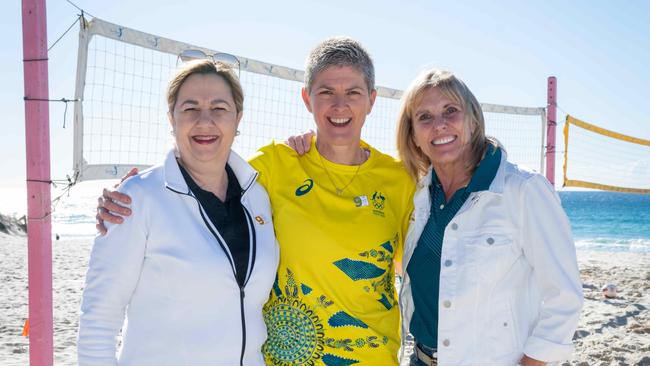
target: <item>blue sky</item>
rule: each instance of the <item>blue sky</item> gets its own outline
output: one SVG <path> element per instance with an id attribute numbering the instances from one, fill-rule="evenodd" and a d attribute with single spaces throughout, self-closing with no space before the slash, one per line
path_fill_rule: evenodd
<path id="1" fill-rule="evenodd" d="M 301 69 L 305 56 L 317 42 L 331 35 L 349 35 L 361 41 L 374 56 L 378 85 L 403 89 L 416 74 L 425 67 L 434 66 L 450 69 L 465 80 L 481 102 L 541 107 L 546 105 L 546 78 L 551 75 L 558 77 L 558 121 L 562 120 L 565 111 L 579 118 L 622 133 L 650 139 L 650 118 L 645 107 L 650 99 L 650 21 L 650 2 L 638 1 L 403 1 L 332 0 L 217 2 L 188 0 L 166 3 L 159 0 L 103 1 L 75 0 L 76 4 L 97 17 L 135 29 L 272 63 Z M 25 162 L 21 9 L 18 0 L 5 3 L 0 18 L 0 38 L 2 42 L 0 102 L 4 113 L 4 128 L 0 140 L 1 167 L 0 172 L 0 187 L 24 186 Z M 77 27 L 50 51 L 50 99 L 73 98 L 76 63 Z M 51 103 L 52 178 L 62 178 L 72 170 L 72 105 L 68 111 L 66 129 L 62 128 L 64 106 L 60 103 Z M 48 40 L 51 45 L 74 20 L 78 11 L 64 0 L 48 0 Z"/>

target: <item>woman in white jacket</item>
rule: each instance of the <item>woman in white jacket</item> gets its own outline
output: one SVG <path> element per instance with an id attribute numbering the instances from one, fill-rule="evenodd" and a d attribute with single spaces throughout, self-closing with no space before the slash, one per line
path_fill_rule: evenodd
<path id="1" fill-rule="evenodd" d="M 486 137 L 482 110 L 475 97 L 462 81 L 447 71 L 427 70 L 417 78 L 405 93 L 398 126 L 398 151 L 408 171 L 419 181 L 414 198 L 415 209 L 407 235 L 403 261 L 404 275 L 399 300 L 402 312 L 402 339 L 409 333 L 415 338 L 415 350 L 410 359 L 410 365 L 541 365 L 566 359 L 572 352 L 572 339 L 582 305 L 581 285 L 569 222 L 552 187 L 542 175 L 527 171 L 508 162 L 505 151 L 493 140 Z"/>
<path id="2" fill-rule="evenodd" d="M 130 209 L 136 214 L 125 218 L 122 225 L 109 225 L 107 235 L 96 237 L 92 251 L 83 295 L 78 344 L 79 365 L 264 365 L 261 349 L 267 334 L 262 315 L 262 308 L 271 290 L 279 258 L 267 192 L 256 181 L 257 173 L 231 149 L 242 114 L 243 96 L 241 85 L 229 65 L 211 60 L 200 60 L 183 64 L 172 78 L 167 91 L 168 113 L 176 148 L 169 152 L 164 162 L 125 181 L 119 189 L 133 198 Z M 116 340 L 121 328 L 123 336 L 122 349 L 118 357 Z"/>

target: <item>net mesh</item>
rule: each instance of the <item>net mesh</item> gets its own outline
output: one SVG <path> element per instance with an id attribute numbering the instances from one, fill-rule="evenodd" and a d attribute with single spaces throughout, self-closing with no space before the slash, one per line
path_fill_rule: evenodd
<path id="1" fill-rule="evenodd" d="M 97 36 L 89 43 L 85 93 L 83 105 L 84 115 L 84 132 L 83 136 L 84 156 L 86 164 L 153 164 L 159 160 L 169 141 L 169 125 L 167 121 L 164 93 L 168 75 L 176 66 L 176 57 L 171 55 Z"/>
<path id="2" fill-rule="evenodd" d="M 159 161 L 162 155 L 169 147 L 171 142 L 166 114 L 167 108 L 164 92 L 170 76 L 178 63 L 176 56 L 95 35 L 89 44 L 84 103 L 84 129 L 83 140 L 85 164 L 129 164 L 150 165 Z M 283 138 L 313 128 L 312 117 L 306 109 L 300 96 L 301 82 L 244 71 L 240 71 L 240 78 L 245 94 L 244 117 L 240 126 L 241 136 L 236 139 L 234 148 L 245 157 L 274 138 Z M 373 127 L 364 129 L 364 139 L 379 149 L 394 154 L 395 122 L 399 106 L 399 100 L 379 97 L 366 123 Z"/>
<path id="3" fill-rule="evenodd" d="M 616 133 L 606 134 L 597 127 L 593 128 L 589 125 L 580 125 L 572 123 L 572 117 L 568 117 L 568 123 L 569 128 L 565 128 L 566 155 L 564 181 L 566 186 L 570 186 L 628 192 L 650 193 L 650 140 L 646 145 L 618 138 Z"/>
<path id="4" fill-rule="evenodd" d="M 79 55 L 86 58 L 85 69 L 77 71 L 83 76 L 83 102 L 78 119 L 82 132 L 74 143 L 81 144 L 75 164 L 82 180 L 116 178 L 131 166 L 146 166 L 159 163 L 172 143 L 167 115 L 167 107 L 164 93 L 170 76 L 179 63 L 177 49 L 200 48 L 170 40 L 173 46 L 165 50 L 159 36 L 155 38 L 158 48 L 146 47 L 127 39 L 128 29 L 114 25 L 119 28 L 105 34 L 92 34 L 88 39 L 87 53 Z M 306 109 L 300 95 L 302 82 L 267 73 L 251 72 L 242 67 L 240 78 L 245 95 L 244 116 L 239 128 L 241 133 L 236 139 L 233 148 L 244 157 L 250 156 L 260 147 L 275 139 L 284 140 L 289 136 L 314 128 L 313 118 Z M 487 111 L 485 115 L 487 133 L 498 138 L 505 145 L 510 160 L 540 171 L 544 137 L 542 132 L 540 115 L 522 115 Z M 379 96 L 361 134 L 364 140 L 381 151 L 396 156 L 396 124 L 400 103 L 398 98 Z M 272 65 L 256 62 L 264 68 L 273 69 Z M 116 32 L 125 39 L 116 39 Z"/>
<path id="5" fill-rule="evenodd" d="M 507 152 L 509 160 L 529 169 L 542 173 L 541 168 L 543 152 L 544 138 L 544 134 L 542 130 L 542 119 L 540 115 L 525 115 L 485 112 L 486 130 L 486 134 L 497 138 L 502 144 Z"/>

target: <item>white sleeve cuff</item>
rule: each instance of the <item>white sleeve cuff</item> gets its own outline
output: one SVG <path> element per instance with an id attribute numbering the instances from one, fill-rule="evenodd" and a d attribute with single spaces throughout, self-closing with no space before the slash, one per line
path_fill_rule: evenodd
<path id="1" fill-rule="evenodd" d="M 562 361 L 568 359 L 572 354 L 574 350 L 574 347 L 572 343 L 566 344 L 559 344 L 534 336 L 528 338 L 524 347 L 524 354 L 532 358 L 545 362 Z"/>

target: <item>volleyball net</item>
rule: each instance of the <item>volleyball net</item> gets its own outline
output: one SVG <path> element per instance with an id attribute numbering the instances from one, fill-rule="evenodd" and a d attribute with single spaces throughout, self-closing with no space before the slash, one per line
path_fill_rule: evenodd
<path id="1" fill-rule="evenodd" d="M 613 191 L 650 194 L 650 140 L 641 139 L 602 128 L 567 115 L 564 131 L 565 150 L 564 161 L 564 187 L 577 187 Z"/>
<path id="2" fill-rule="evenodd" d="M 74 168 L 79 180 L 120 178 L 132 167 L 144 168 L 161 161 L 172 142 L 168 120 L 165 93 L 167 83 L 174 69 L 180 64 L 179 55 L 186 50 L 199 50 L 208 55 L 228 51 L 210 49 L 153 35 L 94 18 L 90 21 L 82 21 L 80 31 L 75 99 L 82 100 L 75 107 Z M 313 118 L 305 107 L 300 95 L 304 75 L 303 71 L 260 61 L 237 55 L 240 65 L 240 79 L 245 95 L 244 114 L 233 149 L 245 157 L 252 155 L 257 149 L 275 139 L 284 140 L 288 137 L 315 128 Z M 486 119 L 486 133 L 495 137 L 505 146 L 510 160 L 544 174 L 545 134 L 545 109 L 489 104 L 482 104 Z M 372 112 L 366 120 L 362 135 L 364 140 L 381 151 L 396 156 L 396 124 L 402 91 L 384 87 L 377 87 L 378 96 Z"/>

